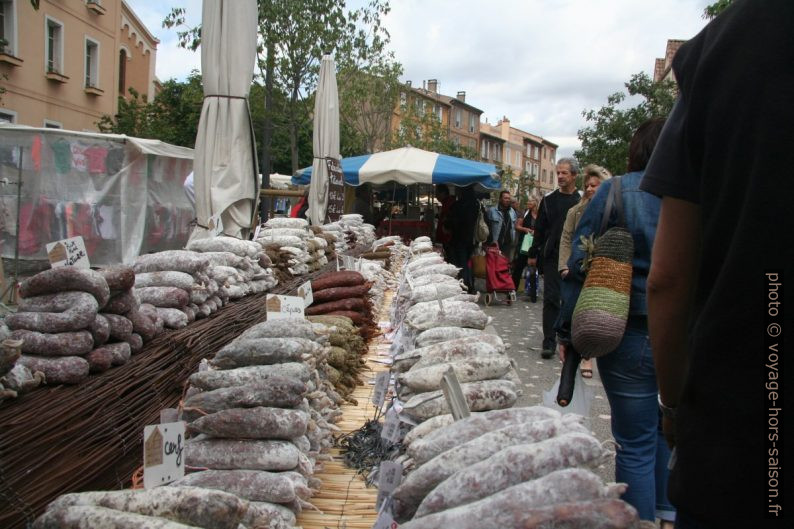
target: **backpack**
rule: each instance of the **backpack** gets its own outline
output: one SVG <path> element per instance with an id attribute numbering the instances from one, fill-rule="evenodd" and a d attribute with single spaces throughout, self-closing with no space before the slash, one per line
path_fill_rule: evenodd
<path id="1" fill-rule="evenodd" d="M 485 209 L 481 202 L 478 201 L 478 213 L 474 231 L 474 245 L 486 242 L 490 234 L 490 230 L 486 220 L 486 216 Z"/>

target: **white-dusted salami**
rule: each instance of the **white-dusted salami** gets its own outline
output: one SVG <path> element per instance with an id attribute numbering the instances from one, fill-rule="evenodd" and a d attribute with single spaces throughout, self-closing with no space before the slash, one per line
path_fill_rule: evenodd
<path id="1" fill-rule="evenodd" d="M 295 500 L 297 496 L 294 483 L 285 472 L 272 472 L 257 470 L 208 470 L 189 474 L 171 486 L 188 486 L 211 490 L 223 491 L 245 500 L 274 503 L 287 503 Z"/>
<path id="2" fill-rule="evenodd" d="M 625 489 L 625 485 L 604 485 L 599 477 L 587 470 L 579 468 L 557 470 L 540 478 L 512 486 L 478 501 L 418 518 L 399 527 L 406 529 L 434 529 L 442 527 L 454 527 L 458 529 L 504 529 L 522 527 L 536 516 L 535 509 L 561 504 L 606 499 L 617 499 Z M 587 525 L 588 529 L 598 525 Z"/>
<path id="3" fill-rule="evenodd" d="M 133 267 L 137 275 L 146 272 L 171 271 L 178 271 L 193 274 L 204 271 L 209 265 L 209 260 L 201 255 L 200 253 L 181 250 L 169 250 L 156 253 L 142 255 L 137 258 Z"/>
<path id="4" fill-rule="evenodd" d="M 110 337 L 115 340 L 124 341 L 133 333 L 133 323 L 126 317 L 114 314 L 104 314 L 110 326 Z"/>
<path id="5" fill-rule="evenodd" d="M 111 292 L 120 292 L 130 290 L 135 284 L 135 273 L 132 267 L 120 265 L 99 270 L 99 272 L 104 278 Z"/>
<path id="6" fill-rule="evenodd" d="M 607 452 L 595 438 L 588 433 L 574 433 L 564 434 L 534 443 L 510 446 L 482 461 L 457 472 L 434 488 L 423 500 L 416 512 L 417 517 L 423 516 L 482 499 L 508 487 L 527 481 L 535 479 L 560 469 L 583 466 L 595 467 L 602 462 Z"/>
<path id="7" fill-rule="evenodd" d="M 292 408 L 301 404 L 307 386 L 301 380 L 274 375 L 266 379 L 253 384 L 225 387 L 213 390 L 199 392 L 187 398 L 184 403 L 183 417 L 189 422 L 201 416 L 214 413 L 221 410 L 233 408 L 244 408 L 261 406 L 272 407 Z"/>
<path id="8" fill-rule="evenodd" d="M 65 266 L 43 271 L 24 281 L 20 285 L 20 295 L 24 298 L 63 292 L 76 291 L 86 292 L 92 294 L 101 308 L 109 300 L 110 290 L 104 277 L 98 272 L 88 269 Z"/>
<path id="9" fill-rule="evenodd" d="M 457 327 L 435 327 L 421 333 L 415 338 L 415 346 L 419 348 L 435 344 L 441 342 L 452 340 L 465 337 L 475 336 L 483 334 L 483 330 Z"/>
<path id="10" fill-rule="evenodd" d="M 121 490 L 73 493 L 62 495 L 48 505 L 48 510 L 76 506 L 96 506 L 149 516 L 153 516 L 208 529 L 237 529 L 239 524 L 246 518 L 248 507 L 247 502 L 232 494 L 217 489 L 181 486 L 170 486 L 144 490 Z"/>
<path id="11" fill-rule="evenodd" d="M 288 441 L 276 440 L 243 440 L 221 439 L 207 439 L 196 441 L 189 440 L 185 445 L 185 462 L 187 466 L 219 470 L 232 470 L 239 469 L 277 471 L 282 470 L 291 470 L 297 468 L 301 459 L 301 453 L 295 445 Z"/>
<path id="12" fill-rule="evenodd" d="M 263 365 L 303 361 L 322 350 L 321 346 L 310 340 L 302 338 L 266 338 L 242 339 L 238 338 L 222 348 L 210 362 L 213 366 L 223 369 L 228 369 L 253 365 Z"/>
<path id="13" fill-rule="evenodd" d="M 308 426 L 309 416 L 304 411 L 290 409 L 267 407 L 255 407 L 251 408 L 234 408 L 222 410 L 199 418 L 189 424 L 189 430 L 219 438 L 244 439 L 280 439 L 287 440 L 304 435 Z"/>
<path id="14" fill-rule="evenodd" d="M 51 334 L 25 330 L 16 330 L 11 333 L 11 338 L 22 340 L 21 353 L 48 356 L 77 356 L 85 354 L 92 350 L 94 345 L 93 337 L 89 331 L 77 331 Z"/>
<path id="15" fill-rule="evenodd" d="M 466 383 L 461 383 L 461 389 L 470 411 L 482 411 L 507 408 L 512 406 L 517 398 L 514 383 L 500 379 Z M 450 413 L 448 405 L 441 390 L 416 394 L 406 402 L 403 409 L 408 414 L 420 420 L 425 420 L 433 416 Z"/>
<path id="16" fill-rule="evenodd" d="M 157 333 L 154 320 L 149 316 L 138 310 L 126 314 L 126 318 L 133 324 L 133 332 L 137 334 L 145 341 L 149 341 L 155 337 Z M 155 318 L 156 316 L 156 310 L 155 312 Z"/>
<path id="17" fill-rule="evenodd" d="M 33 297 L 20 300 L 20 312 L 7 316 L 5 322 L 10 330 L 23 329 L 48 333 L 54 333 L 83 330 L 89 327 L 94 321 L 99 306 L 93 295 L 83 292 L 72 291 Z"/>
<path id="18" fill-rule="evenodd" d="M 119 529 L 189 529 L 191 526 L 167 520 L 163 518 L 141 515 L 95 506 L 78 505 L 67 507 L 49 509 L 34 522 L 33 529 L 96 529 L 100 528 Z"/>
<path id="19" fill-rule="evenodd" d="M 130 312 L 138 309 L 140 305 L 140 301 L 132 289 L 120 292 L 111 296 L 107 304 L 103 308 L 101 312 L 122 315 L 124 315 Z"/>
<path id="20" fill-rule="evenodd" d="M 503 355 L 492 354 L 466 359 L 440 363 L 434 365 L 423 367 L 416 365 L 407 372 L 398 375 L 398 381 L 407 386 L 414 392 L 434 391 L 440 389 L 443 376 L 449 369 L 453 370 L 459 382 L 463 383 L 502 378 L 511 367 L 509 358 Z"/>
<path id="21" fill-rule="evenodd" d="M 290 362 L 281 364 L 254 366 L 250 366 L 227 370 L 211 370 L 194 373 L 188 380 L 191 384 L 201 389 L 212 390 L 224 387 L 249 385 L 263 382 L 267 378 L 275 376 L 298 379 L 303 382 L 307 382 L 311 379 L 309 368 L 303 363 Z"/>
<path id="22" fill-rule="evenodd" d="M 188 291 L 194 286 L 195 282 L 193 276 L 187 273 L 175 271 L 161 271 L 155 272 L 140 273 L 136 275 L 135 288 L 156 287 L 173 287 L 182 289 Z"/>
<path id="23" fill-rule="evenodd" d="M 165 327 L 173 329 L 181 329 L 188 325 L 188 318 L 186 314 L 179 309 L 173 308 L 163 308 L 157 307 L 156 310 L 158 316 L 163 322 Z"/>
<path id="24" fill-rule="evenodd" d="M 159 308 L 181 308 L 187 305 L 190 301 L 190 294 L 186 291 L 179 288 L 162 286 L 164 287 L 147 287 L 135 289 L 136 294 L 142 303 L 147 303 Z"/>
<path id="25" fill-rule="evenodd" d="M 89 363 L 83 358 L 76 356 L 50 357 L 27 355 L 22 355 L 17 361 L 17 363 L 26 367 L 32 372 L 42 372 L 46 379 L 47 384 L 76 384 L 85 380 L 89 373 Z"/>

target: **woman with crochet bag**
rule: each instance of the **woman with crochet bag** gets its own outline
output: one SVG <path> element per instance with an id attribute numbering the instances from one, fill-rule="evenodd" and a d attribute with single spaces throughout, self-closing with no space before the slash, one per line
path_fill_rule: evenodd
<path id="1" fill-rule="evenodd" d="M 659 517 L 663 527 L 672 527 L 676 512 L 666 496 L 670 452 L 662 434 L 660 413 L 657 402 L 657 384 L 647 325 L 646 283 L 660 207 L 660 198 L 639 190 L 639 184 L 664 122 L 663 118 L 644 122 L 635 133 L 630 143 L 628 174 L 603 182 L 585 210 L 573 237 L 572 255 L 568 262 L 569 273 L 566 281 L 572 285 L 563 303 L 570 308 L 558 321 L 558 332 L 569 333 L 573 325 L 573 335 L 561 340 L 560 357 L 563 361 L 571 339 L 585 359 L 597 355 L 598 371 L 610 404 L 612 433 L 618 445 L 616 459 L 616 481 L 629 484 L 622 498 L 635 507 L 642 519 L 653 521 Z M 577 244 L 597 238 L 607 228 L 624 226 L 633 240 L 633 252 L 625 255 L 616 248 L 616 267 L 631 265 L 631 280 L 624 285 L 609 285 L 609 274 L 598 284 L 584 287 L 598 289 L 598 295 L 586 307 L 576 304 L 586 278 L 582 264 L 594 266 L 598 260 L 609 261 L 608 256 L 597 257 L 590 262 L 586 253 L 587 244 Z M 577 342 L 577 324 L 570 323 L 587 310 L 589 318 L 602 317 L 605 344 L 612 338 L 617 346 L 609 353 L 588 351 L 584 341 Z M 605 227 L 601 227 L 612 185 L 620 186 L 611 193 L 617 207 L 610 206 Z M 617 330 L 617 336 L 609 337 L 609 328 Z"/>

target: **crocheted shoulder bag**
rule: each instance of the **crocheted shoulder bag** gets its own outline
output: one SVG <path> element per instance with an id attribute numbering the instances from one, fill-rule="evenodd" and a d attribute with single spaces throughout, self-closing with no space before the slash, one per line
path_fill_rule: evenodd
<path id="1" fill-rule="evenodd" d="M 582 239 L 583 246 L 588 252 L 588 257 L 583 264 L 583 270 L 586 270 L 586 279 L 574 309 L 572 320 L 572 340 L 574 347 L 583 358 L 599 357 L 615 350 L 621 341 L 625 330 L 629 311 L 634 245 L 632 236 L 627 228 L 623 208 L 620 177 L 616 177 L 612 180 L 598 237 L 594 241 Z M 606 230 L 613 208 L 617 211 L 618 225 Z"/>

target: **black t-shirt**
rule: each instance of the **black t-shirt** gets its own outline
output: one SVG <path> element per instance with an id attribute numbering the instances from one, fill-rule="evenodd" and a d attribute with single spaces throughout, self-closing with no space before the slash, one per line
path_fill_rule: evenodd
<path id="1" fill-rule="evenodd" d="M 556 261 L 558 259 L 560 239 L 568 210 L 580 201 L 580 194 L 576 191 L 570 194 L 565 194 L 557 189 L 541 200 L 535 225 L 535 232 L 532 246 L 529 253 L 530 257 L 538 257 Z"/>
<path id="2" fill-rule="evenodd" d="M 475 245 L 473 241 L 475 225 L 477 221 L 480 205 L 474 197 L 467 197 L 464 195 L 451 206 L 449 216 L 449 224 L 451 227 L 451 243 L 453 247 L 469 249 Z"/>
<path id="3" fill-rule="evenodd" d="M 786 220 L 792 193 L 790 170 L 794 165 L 794 56 L 794 4 L 791 0 L 737 1 L 699 34 L 680 48 L 672 64 L 681 95 L 660 137 L 641 186 L 644 191 L 694 202 L 700 206 L 702 246 L 689 340 L 690 364 L 676 421 L 677 463 L 670 476 L 670 501 L 700 522 L 725 526 L 762 527 L 769 506 L 783 501 L 768 497 L 766 490 L 786 474 L 794 475 L 794 468 L 771 475 L 783 460 L 769 461 L 784 451 L 781 431 L 773 447 L 769 420 L 783 422 L 782 415 L 771 419 L 766 409 L 773 406 L 764 387 L 771 370 L 764 367 L 772 353 L 766 326 L 776 320 L 768 315 L 768 291 L 774 288 L 767 272 L 779 272 L 780 283 L 791 277 L 791 222 Z M 794 427 L 785 432 L 787 453 L 793 454 Z M 794 409 L 784 405 L 780 391 L 776 405 L 784 411 Z M 793 388 L 785 402 L 790 404 Z M 787 380 L 785 371 L 777 372 Z"/>

